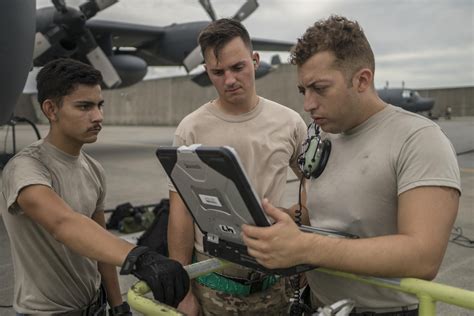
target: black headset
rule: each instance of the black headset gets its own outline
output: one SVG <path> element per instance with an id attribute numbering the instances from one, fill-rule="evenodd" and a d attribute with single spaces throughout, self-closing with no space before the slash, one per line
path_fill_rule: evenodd
<path id="1" fill-rule="evenodd" d="M 322 140 L 320 134 L 320 127 L 313 122 L 308 125 L 308 137 L 303 144 L 303 150 L 298 159 L 298 163 L 303 174 L 305 178 L 310 179 L 319 177 L 325 169 L 331 150 L 331 143 L 329 139 Z"/>

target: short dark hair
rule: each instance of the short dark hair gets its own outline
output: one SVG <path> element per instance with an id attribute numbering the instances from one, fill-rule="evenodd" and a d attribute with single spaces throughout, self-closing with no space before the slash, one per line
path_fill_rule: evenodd
<path id="1" fill-rule="evenodd" d="M 363 68 L 368 68 L 375 72 L 375 65 L 374 54 L 361 26 L 355 21 L 351 21 L 344 17 L 336 15 L 332 15 L 327 19 L 323 19 L 316 22 L 306 30 L 302 37 L 298 39 L 297 44 L 293 47 L 290 58 L 291 64 L 300 66 L 317 53 L 327 51 L 334 53 L 336 60 L 334 65 L 352 77 L 354 73 Z"/>
<path id="2" fill-rule="evenodd" d="M 102 76 L 100 72 L 91 66 L 76 60 L 70 59 L 57 59 L 47 63 L 39 72 L 36 78 L 37 84 L 37 99 L 40 105 L 41 106 L 46 99 L 50 99 L 61 105 L 63 97 L 69 94 L 75 89 L 78 84 L 93 85 L 101 84 Z"/>
<path id="3" fill-rule="evenodd" d="M 226 44 L 236 37 L 240 37 L 251 53 L 253 51 L 251 40 L 248 32 L 244 26 L 237 20 L 227 18 L 223 18 L 212 22 L 199 33 L 198 42 L 201 48 L 202 55 L 205 57 L 205 53 L 208 48 L 213 48 L 213 52 L 217 59 L 220 51 Z"/>

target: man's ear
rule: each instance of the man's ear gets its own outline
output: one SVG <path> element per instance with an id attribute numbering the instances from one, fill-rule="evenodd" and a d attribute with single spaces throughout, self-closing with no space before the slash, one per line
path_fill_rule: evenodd
<path id="1" fill-rule="evenodd" d="M 252 55 L 253 63 L 255 70 L 258 68 L 260 61 L 260 57 L 258 53 L 259 52 L 253 52 Z"/>
<path id="2" fill-rule="evenodd" d="M 353 78 L 353 87 L 355 87 L 356 88 L 358 92 L 364 92 L 372 87 L 373 77 L 373 73 L 370 69 L 366 68 L 363 68 L 356 73 Z"/>
<path id="3" fill-rule="evenodd" d="M 43 112 L 48 119 L 48 120 L 52 122 L 57 120 L 57 112 L 58 108 L 55 102 L 50 99 L 46 99 L 42 104 L 41 107 Z"/>

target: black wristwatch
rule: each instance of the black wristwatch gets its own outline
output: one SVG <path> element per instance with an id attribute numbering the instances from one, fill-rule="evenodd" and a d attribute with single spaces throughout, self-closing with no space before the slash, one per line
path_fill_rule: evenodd
<path id="1" fill-rule="evenodd" d="M 142 246 L 137 246 L 130 251 L 121 267 L 120 274 L 121 275 L 126 275 L 130 274 L 133 269 L 136 262 L 139 256 L 146 252 L 150 250 L 148 247 Z"/>
<path id="2" fill-rule="evenodd" d="M 122 304 L 109 309 L 109 316 L 122 315 L 130 314 L 130 307 L 128 303 L 127 302 L 123 302 Z"/>

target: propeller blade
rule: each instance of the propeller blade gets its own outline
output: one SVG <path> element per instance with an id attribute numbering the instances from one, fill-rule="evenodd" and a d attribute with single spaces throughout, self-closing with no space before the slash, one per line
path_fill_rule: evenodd
<path id="1" fill-rule="evenodd" d="M 259 5 L 258 6 L 257 0 L 247 0 L 232 18 L 239 21 L 243 21 L 257 9 Z"/>
<path id="2" fill-rule="evenodd" d="M 199 0 L 199 1 L 201 5 L 205 10 L 213 21 L 215 21 L 217 18 L 214 10 L 210 1 L 211 0 Z"/>
<path id="3" fill-rule="evenodd" d="M 118 86 L 121 84 L 121 80 L 117 72 L 113 66 L 110 61 L 101 48 L 98 46 L 86 54 L 86 57 L 93 67 L 100 71 L 102 75 L 104 82 L 108 88 L 113 88 Z"/>
<path id="4" fill-rule="evenodd" d="M 88 0 L 88 1 L 80 5 L 79 8 L 81 11 L 86 17 L 88 19 L 94 16 L 99 12 L 118 2 L 118 0 Z"/>
<path id="5" fill-rule="evenodd" d="M 185 68 L 188 73 L 195 68 L 201 64 L 204 60 L 204 59 L 201 52 L 201 48 L 199 45 L 195 47 L 191 53 L 189 53 L 183 61 L 183 64 Z"/>
<path id="6" fill-rule="evenodd" d="M 121 84 L 121 80 L 116 70 L 109 59 L 101 48 L 97 44 L 90 30 L 84 29 L 84 35 L 80 39 L 79 45 L 84 52 L 87 59 L 93 67 L 100 71 L 103 77 L 103 81 L 108 88 L 113 88 L 118 86 Z"/>
<path id="7" fill-rule="evenodd" d="M 67 12 L 67 8 L 65 2 L 65 0 L 52 0 L 53 4 L 57 11 L 62 12 L 60 13 L 65 13 Z"/>
<path id="8" fill-rule="evenodd" d="M 33 60 L 40 56 L 45 52 L 52 46 L 50 42 L 46 36 L 40 32 L 36 32 L 35 36 L 34 47 L 33 56 Z"/>

